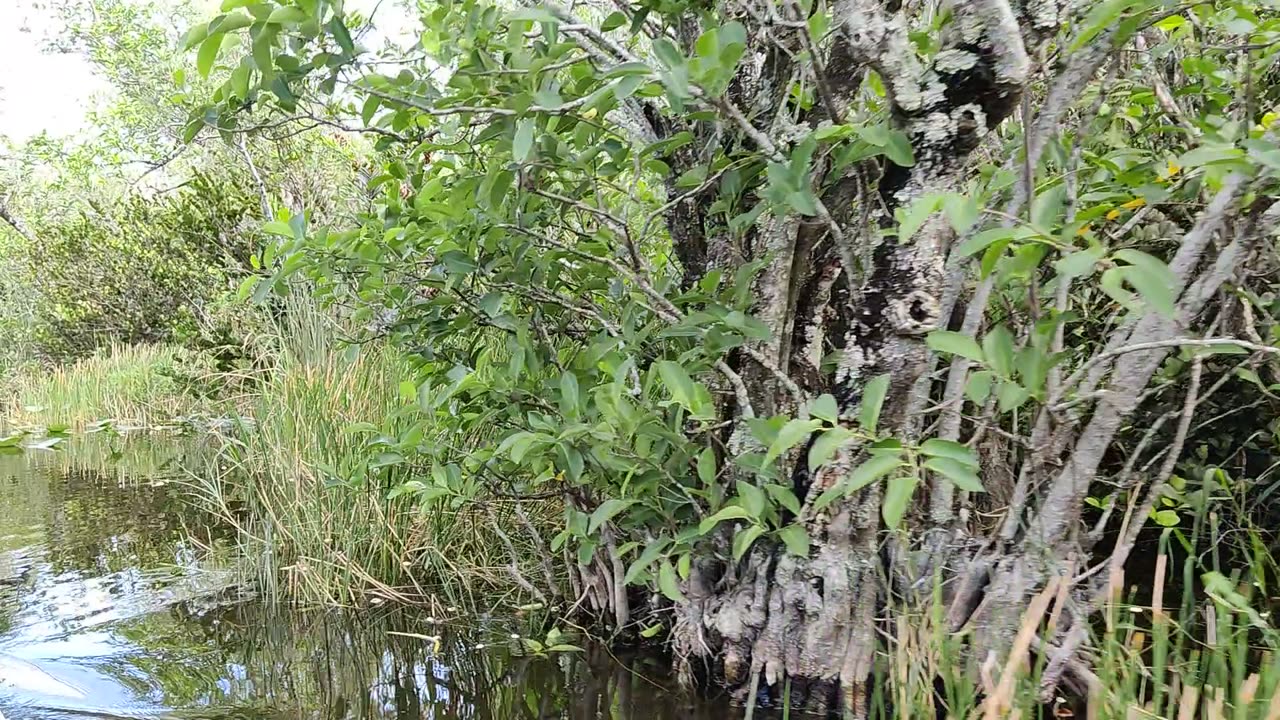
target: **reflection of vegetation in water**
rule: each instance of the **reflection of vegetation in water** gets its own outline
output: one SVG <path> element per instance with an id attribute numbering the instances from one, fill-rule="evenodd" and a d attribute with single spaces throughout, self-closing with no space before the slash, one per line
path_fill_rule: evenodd
<path id="1" fill-rule="evenodd" d="M 27 452 L 24 456 L 0 456 L 0 506 L 7 509 L 0 518 L 0 551 L 40 545 L 55 571 L 80 570 L 115 572 L 128 567 L 175 564 L 174 547 L 185 546 L 192 535 L 208 539 L 210 520 L 202 517 L 181 499 L 182 493 L 163 489 L 199 449 L 191 442 L 156 441 L 155 437 L 101 433 L 77 437 L 67 450 Z"/>
<path id="2" fill-rule="evenodd" d="M 523 718 L 612 718 L 616 720 L 724 718 L 723 707 L 693 703 L 653 679 L 664 676 L 661 667 L 638 660 L 622 665 L 599 646 L 588 645 L 583 652 L 540 657 L 519 654 L 520 643 L 510 638 L 511 629 L 499 623 L 467 631 L 427 624 L 441 635 L 441 643 L 394 634 L 401 630 L 423 630 L 423 618 L 399 613 L 290 613 L 249 604 L 157 615 L 131 621 L 118 629 L 137 649 L 115 659 L 106 671 L 140 695 L 169 707 L 213 707 L 238 715 L 268 715 L 276 711 L 314 711 L 334 718 L 382 717 L 496 720 Z"/>
<path id="3" fill-rule="evenodd" d="M 549 718 L 634 720 L 725 717 L 722 709 L 690 704 L 650 679 L 664 676 L 664 666 L 635 661 L 631 672 L 596 645 L 580 653 L 531 654 L 512 634 L 545 637 L 525 624 L 494 621 L 468 631 L 396 610 L 300 613 L 249 602 L 214 591 L 221 579 L 204 572 L 174 573 L 174 565 L 188 565 L 192 533 L 210 534 L 208 518 L 184 504 L 176 487 L 190 468 L 205 468 L 202 447 L 155 436 L 78 436 L 63 450 L 0 458 L 0 544 L 0 632 L 8 650 L 39 644 L 36 660 L 77 657 L 91 698 L 132 698 L 142 707 L 159 706 L 192 710 L 202 717 L 268 718 L 282 715 L 341 718 L 401 717 L 482 720 Z M 439 644 L 420 636 L 440 636 Z"/>
<path id="4" fill-rule="evenodd" d="M 78 437 L 56 451 L 31 450 L 21 455 L 0 456 L 0 560 L 0 636 L 33 638 L 147 613 L 225 582 L 221 576 L 185 575 L 205 553 L 195 550 L 216 534 L 209 519 L 187 506 L 164 478 L 173 477 L 187 453 L 196 451 L 168 438 L 103 433 Z"/>

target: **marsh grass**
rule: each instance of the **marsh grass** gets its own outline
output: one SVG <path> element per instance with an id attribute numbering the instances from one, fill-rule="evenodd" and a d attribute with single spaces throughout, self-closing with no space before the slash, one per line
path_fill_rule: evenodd
<path id="1" fill-rule="evenodd" d="M 110 344 L 93 355 L 65 366 L 49 368 L 30 366 L 11 373 L 8 395 L 3 398 L 5 416 L 12 424 L 55 425 L 80 428 L 99 421 L 110 420 L 123 425 L 149 426 L 213 410 L 212 387 L 218 382 L 211 360 L 197 352 L 169 345 L 132 345 Z"/>
<path id="2" fill-rule="evenodd" d="M 401 437 L 414 425 L 415 401 L 401 396 L 400 384 L 414 374 L 404 358 L 378 344 L 344 345 L 337 320 L 303 301 L 292 301 L 280 321 L 276 355 L 246 410 L 255 422 L 227 435 L 217 466 L 198 481 L 198 489 L 220 515 L 236 525 L 260 583 L 267 593 L 299 601 L 345 606 L 388 600 L 438 606 L 490 607 L 521 602 L 504 545 L 494 531 L 485 501 L 423 503 L 413 494 L 392 491 L 426 472 L 408 464 L 382 465 L 369 444 L 371 427 L 381 436 Z M 515 549 L 525 560 L 535 562 L 527 547 Z M 421 442 L 445 441 L 428 437 Z"/>
<path id="3" fill-rule="evenodd" d="M 1131 564 L 1128 572 L 1115 568 L 1103 584 L 1096 616 L 1075 628 L 1072 614 L 1080 609 L 1079 583 L 1072 590 L 1058 577 L 1029 602 L 1005 663 L 975 656 L 973 627 L 954 632 L 947 625 L 941 586 L 918 610 L 895 606 L 875 666 L 868 714 L 874 718 L 937 717 L 991 720 L 998 718 L 1079 718 L 1198 720 L 1280 720 L 1280 632 L 1274 624 L 1276 562 L 1268 549 L 1268 532 L 1250 527 L 1222 528 L 1216 515 L 1204 509 L 1184 516 L 1190 527 L 1163 530 L 1151 542 L 1153 552 Z M 1058 651 L 1065 638 L 1077 632 L 1083 636 L 1082 651 L 1070 657 Z"/>

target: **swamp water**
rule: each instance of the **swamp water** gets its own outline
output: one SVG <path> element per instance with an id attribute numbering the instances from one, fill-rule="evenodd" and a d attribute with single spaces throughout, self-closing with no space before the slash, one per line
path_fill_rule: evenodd
<path id="1" fill-rule="evenodd" d="M 93 436 L 67 442 L 63 448 L 0 456 L 0 715 L 9 720 L 89 718 L 361 718 L 505 720 L 509 719 L 714 720 L 741 716 L 724 705 L 700 702 L 671 689 L 666 662 L 655 657 L 617 658 L 599 646 L 547 657 L 524 656 L 510 636 L 521 629 L 515 619 L 431 624 L 418 613 L 384 608 L 360 612 L 294 610 L 255 600 L 214 557 L 230 557 L 228 532 L 185 500 L 183 444 L 158 438 Z M 398 633 L 439 636 L 439 643 Z"/>

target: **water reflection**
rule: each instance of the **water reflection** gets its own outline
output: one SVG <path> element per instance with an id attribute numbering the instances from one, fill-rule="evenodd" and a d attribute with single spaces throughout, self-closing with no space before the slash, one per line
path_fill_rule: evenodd
<path id="1" fill-rule="evenodd" d="M 641 656 L 618 659 L 599 646 L 583 642 L 584 652 L 533 657 L 514 636 L 543 633 L 514 617 L 437 623 L 405 610 L 293 612 L 254 601 L 209 557 L 224 535 L 214 522 L 185 503 L 177 482 L 189 451 L 175 442 L 101 437 L 76 442 L 64 451 L 0 457 L 0 711 L 10 720 L 98 716 L 226 718 L 363 718 L 500 720 L 519 719 L 708 720 L 738 716 L 721 704 L 695 700 L 672 690 L 664 660 Z M 439 636 L 438 642 L 399 633 Z"/>

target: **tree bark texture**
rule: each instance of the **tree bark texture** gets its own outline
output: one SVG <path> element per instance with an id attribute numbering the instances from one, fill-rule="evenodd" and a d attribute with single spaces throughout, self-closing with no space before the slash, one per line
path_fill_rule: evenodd
<path id="1" fill-rule="evenodd" d="M 875 0 L 840 0 L 835 6 L 839 35 L 824 62 L 820 102 L 803 122 L 815 127 L 848 110 L 867 70 L 876 71 L 888 94 L 895 125 L 909 137 L 916 162 L 911 166 L 863 164 L 832 178 L 820 162 L 813 172 L 823 206 L 816 217 L 762 214 L 742 246 L 730 245 L 692 196 L 672 207 L 666 219 L 689 286 L 706 271 L 763 259 L 753 314 L 768 326 L 772 336 L 732 355 L 730 364 L 744 383 L 751 407 L 729 403 L 725 446 L 729 456 L 752 449 L 745 418 L 800 411 L 795 394 L 777 377 L 779 369 L 808 397 L 831 392 L 838 400 L 842 420 L 856 416 L 867 380 L 887 373 L 891 382 L 880 419 L 880 428 L 906 442 L 917 441 L 936 361 L 923 340 L 929 331 L 947 328 L 965 273 L 947 270 L 954 233 L 942 213 L 935 213 L 905 242 L 880 236 L 898 211 L 922 197 L 962 189 L 969 155 L 1016 110 L 1036 69 L 1031 60 L 1064 11 L 1052 0 L 1013 5 L 1004 0 L 955 3 L 940 51 L 925 65 L 910 46 L 901 8 Z M 909 533 L 890 538 L 881 525 L 882 488 L 875 483 L 819 511 L 812 502 L 866 459 L 866 450 L 852 441 L 811 476 L 797 450 L 787 460 L 812 548 L 802 559 L 760 542 L 740 562 L 727 561 L 727 531 L 692 566 L 677 613 L 674 647 L 689 677 L 711 669 L 747 704 L 766 688 L 777 694 L 788 681 L 794 707 L 817 713 L 845 711 L 865 716 L 879 615 L 890 593 L 908 594 L 933 572 L 945 578 L 953 630 L 968 622 L 980 629 L 978 647 L 1002 652 L 1027 601 L 1062 563 L 1086 493 L 1107 447 L 1169 349 L 1120 354 L 1091 373 L 1092 386 L 1114 389 L 1085 416 L 1067 422 L 1043 409 L 1034 422 L 1045 448 L 1038 464 L 1004 468 L 1001 496 L 1011 506 L 1003 534 L 988 540 L 969 537 L 951 493 L 917 494 Z M 1245 182 L 1237 177 L 1214 199 L 1170 265 L 1185 287 L 1174 319 L 1150 314 L 1123 329 L 1109 347 L 1179 336 L 1193 327 L 1206 302 L 1238 269 L 1261 230 L 1231 242 L 1210 263 L 1206 258 Z M 1047 94 L 1035 117 L 1024 117 L 1026 163 L 1033 168 L 1065 112 L 1113 51 L 1111 32 L 1106 32 L 1047 74 Z M 772 108 L 781 100 L 782 85 L 767 75 L 734 82 L 725 108 Z M 770 142 L 795 130 L 768 111 L 738 114 L 743 141 L 775 154 Z M 981 323 L 989 285 L 974 296 L 963 326 L 972 334 Z M 1016 188 L 1008 209 L 1015 216 L 1031 197 L 1030 176 Z M 959 397 L 968 363 L 954 365 L 948 386 Z M 692 165 L 693 158 L 672 158 L 673 177 Z M 833 371 L 821 368 L 832 353 L 838 358 Z M 958 435 L 957 417 L 943 435 Z M 656 127 L 660 136 L 680 128 Z"/>

